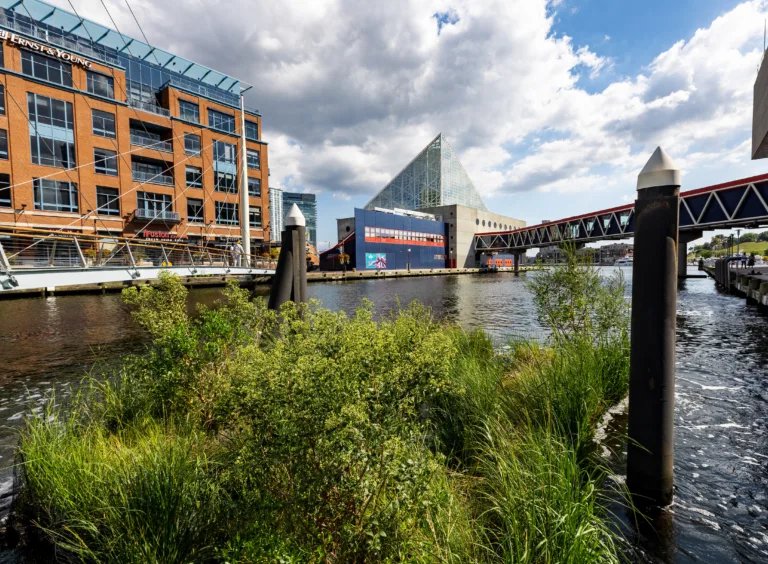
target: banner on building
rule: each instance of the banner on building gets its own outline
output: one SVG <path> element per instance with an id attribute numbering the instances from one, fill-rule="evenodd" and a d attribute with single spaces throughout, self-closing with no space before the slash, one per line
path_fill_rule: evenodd
<path id="1" fill-rule="evenodd" d="M 365 253 L 365 257 L 366 269 L 372 269 L 381 270 L 387 268 L 387 257 L 386 253 Z"/>

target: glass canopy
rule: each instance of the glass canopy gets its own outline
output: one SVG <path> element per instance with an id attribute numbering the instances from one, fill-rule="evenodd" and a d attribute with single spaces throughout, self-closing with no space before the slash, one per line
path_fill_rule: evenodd
<path id="1" fill-rule="evenodd" d="M 3 10 L 0 16 L 0 24 L 17 31 L 63 47 L 69 48 L 111 64 L 118 64 L 117 54 L 125 54 L 177 73 L 185 77 L 238 95 L 250 86 L 242 81 L 122 34 L 115 30 L 83 18 L 39 0 L 0 0 L 0 6 Z"/>

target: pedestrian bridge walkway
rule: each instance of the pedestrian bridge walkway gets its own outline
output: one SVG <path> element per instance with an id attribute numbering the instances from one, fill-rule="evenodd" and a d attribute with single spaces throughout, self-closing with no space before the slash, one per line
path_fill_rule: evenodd
<path id="1" fill-rule="evenodd" d="M 157 279 L 161 272 L 173 272 L 189 285 L 220 285 L 231 279 L 246 283 L 264 280 L 274 274 L 275 262 L 259 257 L 247 257 L 234 254 L 224 247 L 197 243 L 166 241 L 154 241 L 37 230 L 0 229 L 0 298 L 32 293 L 49 294 L 57 292 L 112 290 L 132 285 L 144 284 Z"/>

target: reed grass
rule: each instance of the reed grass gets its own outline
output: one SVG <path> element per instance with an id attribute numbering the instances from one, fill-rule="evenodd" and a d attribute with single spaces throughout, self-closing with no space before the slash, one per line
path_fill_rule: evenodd
<path id="1" fill-rule="evenodd" d="M 157 289 L 132 290 L 126 297 L 153 341 L 144 355 L 128 358 L 118 373 L 86 384 L 66 409 L 51 406 L 41 417 L 31 417 L 20 438 L 19 465 L 22 490 L 15 509 L 30 542 L 48 543 L 52 556 L 65 560 L 118 562 L 352 562 L 615 562 L 615 547 L 600 502 L 602 471 L 591 455 L 591 438 L 601 413 L 626 393 L 627 335 L 610 324 L 595 339 L 562 331 L 550 345 L 516 342 L 507 354 L 496 351 L 487 335 L 437 323 L 424 308 L 413 305 L 379 322 L 365 305 L 351 317 L 317 308 L 286 305 L 277 317 L 233 287 L 219 307 L 188 317 L 180 284 L 169 277 Z M 570 284 L 571 288 L 593 291 L 593 284 Z M 574 316 L 567 316 L 569 325 L 583 327 Z"/>

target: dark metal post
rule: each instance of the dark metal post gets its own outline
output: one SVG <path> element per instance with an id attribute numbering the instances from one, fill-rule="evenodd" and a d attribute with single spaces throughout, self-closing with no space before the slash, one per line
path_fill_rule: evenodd
<path id="1" fill-rule="evenodd" d="M 662 506 L 670 503 L 673 495 L 675 351 L 677 273 L 677 256 L 680 172 L 659 146 L 638 176 L 638 197 L 635 204 L 635 222 L 631 325 L 631 344 L 627 474 L 627 485 L 635 503 L 641 506 Z"/>
<path id="2" fill-rule="evenodd" d="M 285 219 L 285 229 L 282 233 L 282 243 L 275 275 L 273 279 L 268 305 L 270 309 L 277 310 L 285 302 L 290 300 L 299 303 L 307 301 L 306 246 L 305 219 L 298 206 L 294 204 Z"/>

